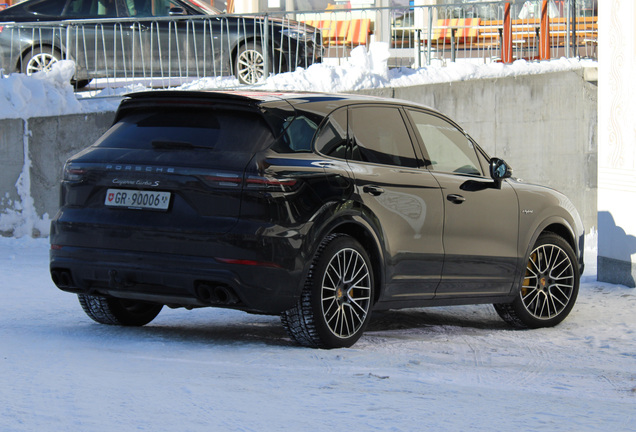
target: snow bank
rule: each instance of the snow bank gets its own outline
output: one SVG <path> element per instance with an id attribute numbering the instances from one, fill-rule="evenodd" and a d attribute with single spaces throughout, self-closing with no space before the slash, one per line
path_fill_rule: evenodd
<path id="1" fill-rule="evenodd" d="M 499 63 L 481 64 L 462 62 L 432 65 L 418 69 L 404 68 L 388 69 L 389 52 L 387 43 L 372 43 L 368 51 L 363 47 L 358 47 L 351 52 L 351 57 L 341 65 L 333 65 L 326 63 L 315 64 L 305 69 L 300 67 L 297 71 L 272 76 L 262 83 L 251 87 L 260 89 L 331 92 L 343 92 L 386 87 L 402 87 L 447 82 L 548 73 L 581 69 L 586 66 L 595 66 L 596 62 L 562 58 L 558 60 L 542 62 L 531 62 L 519 60 L 509 65 Z M 232 87 L 239 84 L 234 78 L 205 78 L 181 86 L 180 89 L 195 90 L 205 90 Z"/>
<path id="2" fill-rule="evenodd" d="M 70 83 L 71 78 L 74 72 L 74 62 L 64 60 L 56 63 L 50 72 L 44 73 L 39 73 L 29 76 L 22 74 L 12 74 L 8 76 L 0 75 L 0 119 L 19 118 L 27 119 L 28 118 L 113 110 L 117 107 L 119 101 L 80 102 L 75 95 L 74 90 Z"/>

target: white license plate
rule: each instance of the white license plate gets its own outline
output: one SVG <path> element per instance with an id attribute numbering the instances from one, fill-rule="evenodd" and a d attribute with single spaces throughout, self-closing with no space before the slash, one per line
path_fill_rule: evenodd
<path id="1" fill-rule="evenodd" d="M 144 209 L 167 210 L 170 202 L 171 192 L 145 191 L 140 191 L 116 189 L 108 189 L 106 195 L 104 204 L 107 206 L 132 208 L 139 209 Z"/>

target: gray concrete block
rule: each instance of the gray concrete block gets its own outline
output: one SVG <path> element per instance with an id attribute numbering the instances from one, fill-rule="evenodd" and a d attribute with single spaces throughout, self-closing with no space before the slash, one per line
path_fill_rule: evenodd
<path id="1" fill-rule="evenodd" d="M 29 119 L 28 125 L 31 135 L 29 146 L 29 156 L 32 162 L 31 171 L 31 193 L 35 203 L 35 207 L 39 215 L 47 214 L 52 218 L 56 213 L 59 206 L 59 186 L 65 161 L 72 155 L 93 144 L 111 125 L 114 117 L 114 113 L 103 113 L 83 114 L 54 117 L 46 117 Z"/>
<path id="2" fill-rule="evenodd" d="M 0 126 L 0 210 L 8 207 L 12 207 L 15 202 L 20 200 L 15 185 L 22 171 L 24 163 L 24 124 L 22 119 L 1 119 Z"/>

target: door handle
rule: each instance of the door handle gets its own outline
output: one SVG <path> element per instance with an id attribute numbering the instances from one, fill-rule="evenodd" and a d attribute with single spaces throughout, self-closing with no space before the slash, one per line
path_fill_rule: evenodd
<path id="1" fill-rule="evenodd" d="M 464 202 L 465 200 L 466 199 L 462 196 L 457 194 L 451 194 L 447 195 L 447 200 L 455 204 L 460 204 Z"/>
<path id="2" fill-rule="evenodd" d="M 381 187 L 368 185 L 363 187 L 363 192 L 368 193 L 374 196 L 378 196 L 385 192 L 384 191 Z"/>

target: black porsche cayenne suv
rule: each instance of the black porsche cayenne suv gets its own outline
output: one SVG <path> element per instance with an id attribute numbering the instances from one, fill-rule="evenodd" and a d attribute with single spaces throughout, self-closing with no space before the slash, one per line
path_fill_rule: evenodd
<path id="1" fill-rule="evenodd" d="M 557 325 L 569 314 L 576 300 L 583 263 L 583 224 L 569 199 L 556 191 L 516 180 L 504 160 L 489 157 L 457 124 L 432 109 L 407 102 L 347 95 L 239 92 L 166 92 L 133 93 L 122 102 L 112 126 L 97 142 L 67 161 L 61 188 L 61 208 L 52 222 L 50 272 L 59 289 L 77 294 L 84 311 L 98 323 L 135 326 L 148 324 L 164 307 L 225 307 L 265 314 L 279 314 L 289 335 L 301 345 L 329 348 L 352 346 L 361 336 L 373 310 L 424 306 L 492 303 L 501 317 L 515 327 L 534 328 Z"/>

